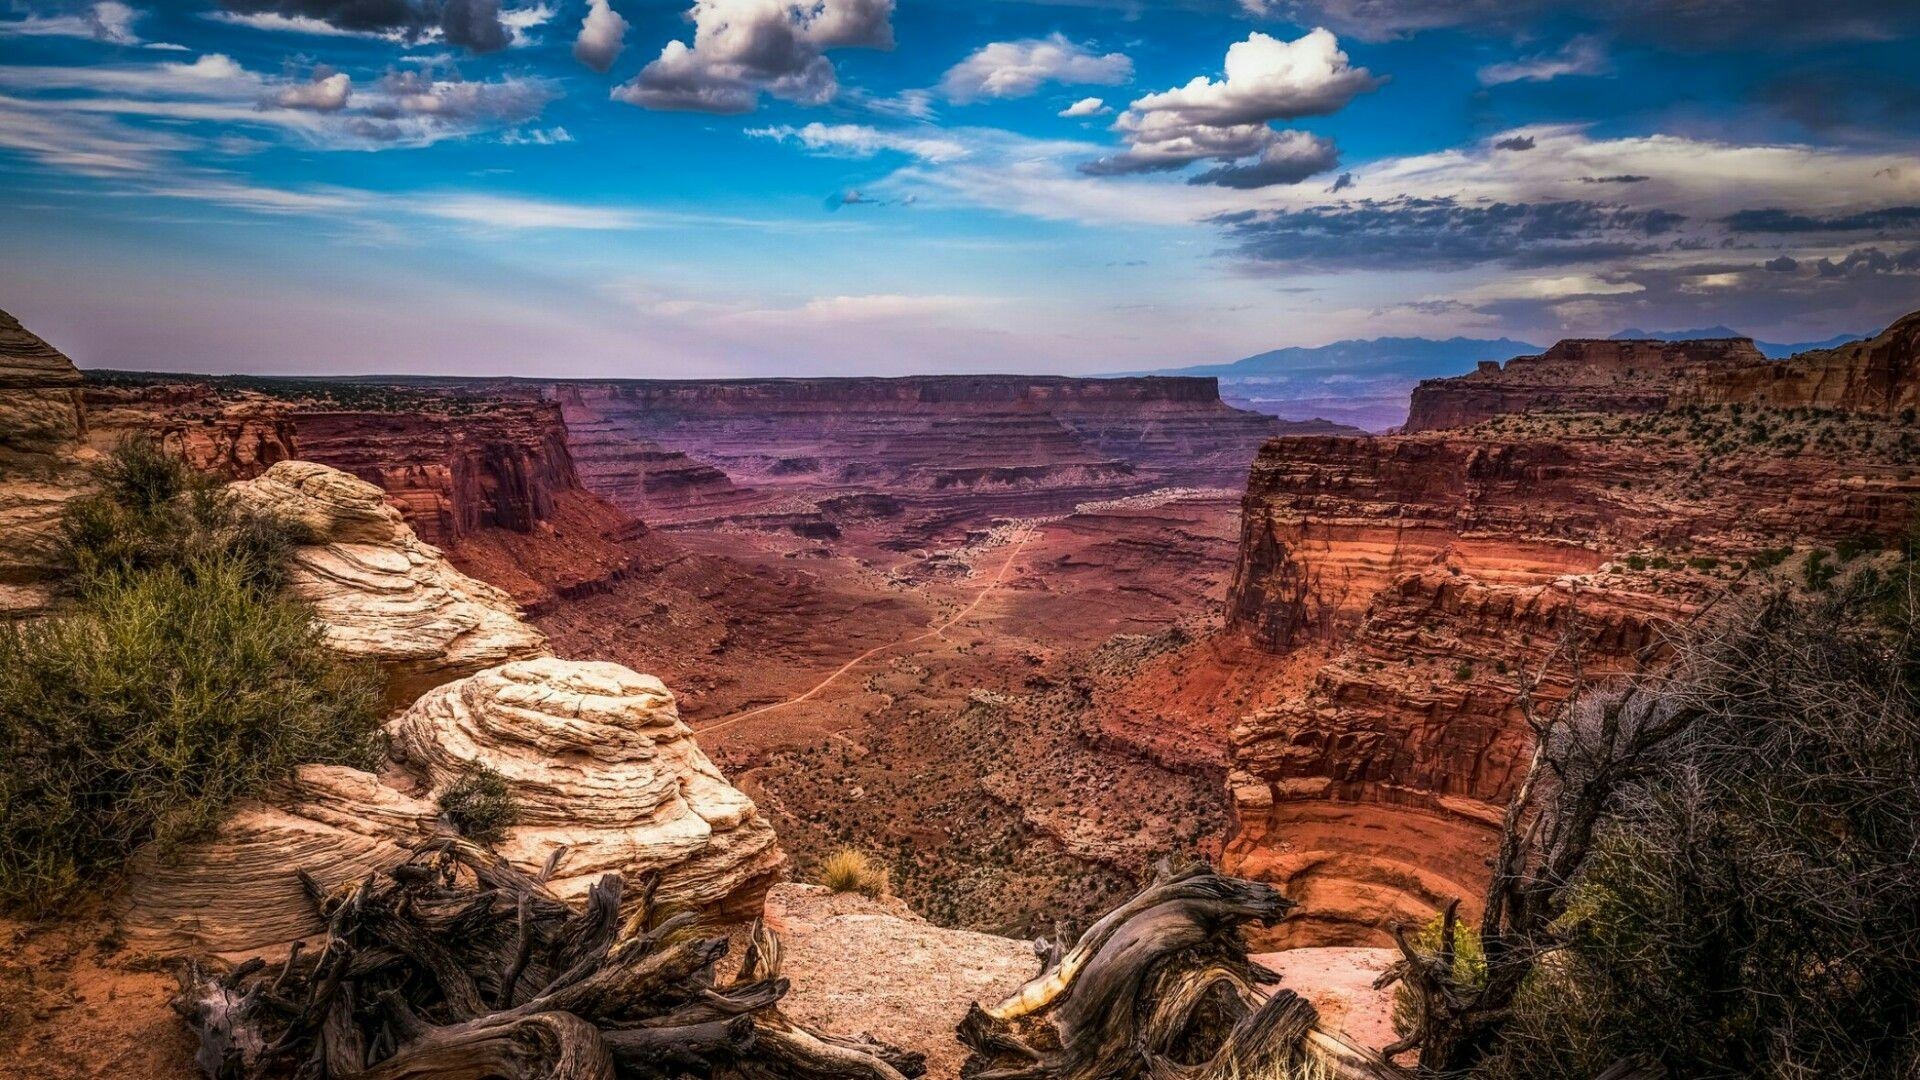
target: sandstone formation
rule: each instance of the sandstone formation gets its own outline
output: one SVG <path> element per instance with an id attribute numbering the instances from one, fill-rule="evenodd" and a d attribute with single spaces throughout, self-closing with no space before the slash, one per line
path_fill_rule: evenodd
<path id="1" fill-rule="evenodd" d="M 1831 349 L 1807 351 L 1785 360 L 1769 360 L 1746 338 L 1679 340 L 1567 340 L 1540 355 L 1517 357 L 1503 365 L 1489 360 L 1467 375 L 1422 381 L 1414 392 L 1405 432 L 1467 427 L 1496 416 L 1549 410 L 1619 414 L 1657 412 L 1669 407 L 1741 404 L 1769 408 L 1810 408 L 1891 416 L 1920 407 L 1920 315 L 1920 311 L 1895 322 L 1878 336 Z"/>
<path id="2" fill-rule="evenodd" d="M 1530 744 L 1520 699 L 1524 673 L 1538 708 L 1550 709 L 1570 693 L 1576 665 L 1589 678 L 1660 662 L 1662 634 L 1718 594 L 1780 568 L 1798 579 L 1897 539 L 1909 528 L 1920 493 L 1920 449 L 1903 423 L 1888 416 L 1919 320 L 1911 317 L 1873 341 L 1786 363 L 1831 373 L 1825 383 L 1784 376 L 1767 386 L 1848 385 L 1843 413 L 1756 407 L 1749 391 L 1718 390 L 1755 365 L 1747 342 L 1572 342 L 1461 378 L 1423 385 L 1407 436 L 1272 440 L 1254 462 L 1243 503 L 1240 556 L 1226 606 L 1229 632 L 1288 659 L 1325 655 L 1295 699 L 1246 714 L 1231 732 L 1231 786 L 1238 824 L 1225 858 L 1230 869 L 1281 883 L 1305 908 L 1274 940 L 1282 944 L 1375 945 L 1388 921 L 1425 917 L 1450 898 L 1479 896 L 1499 812 L 1524 771 Z M 1703 400 L 1725 392 L 1740 402 Z"/>
<path id="3" fill-rule="evenodd" d="M 229 490 L 255 508 L 293 523 L 309 542 L 295 548 L 288 574 L 289 589 L 313 605 L 331 646 L 348 657 L 377 661 L 388 674 L 389 703 L 403 705 L 432 687 L 507 661 L 550 654 L 544 635 L 521 621 L 512 599 L 502 591 L 458 572 L 438 550 L 421 542 L 378 488 L 322 464 L 285 460 L 255 479 L 234 483 Z"/>
<path id="4" fill-rule="evenodd" d="M 172 852 L 142 851 L 131 868 L 124 904 L 129 931 L 144 947 L 161 952 L 245 953 L 276 950 L 323 930 L 293 871 L 304 870 L 325 890 L 337 889 L 403 862 L 412 848 L 444 828 L 439 798 L 475 764 L 490 767 L 506 778 L 521 816 L 497 850 L 528 875 L 551 869 L 548 888 L 562 899 L 580 900 L 603 874 L 662 873 L 658 900 L 724 917 L 751 917 L 787 863 L 770 827 L 748 798 L 730 786 L 697 747 L 663 684 L 617 665 L 541 658 L 504 664 L 433 690 L 389 724 L 394 760 L 381 776 L 341 767 L 308 766 L 279 790 L 241 806 L 209 837 Z"/>
<path id="5" fill-rule="evenodd" d="M 1580 412 L 1639 413 L 1660 411 L 1676 389 L 1715 374 L 1767 365 L 1768 361 L 1749 338 L 1667 341 L 1647 339 L 1564 339 L 1541 355 L 1518 357 L 1504 364 L 1486 360 L 1470 375 L 1421 381 L 1413 392 L 1409 416 L 1403 430 L 1408 433 L 1469 426 L 1498 415 L 1552 409 Z"/>
<path id="6" fill-rule="evenodd" d="M 48 600 L 50 582 L 60 572 L 55 547 L 61 505 L 90 484 L 78 454 L 88 427 L 78 387 L 83 377 L 66 356 L 23 327 L 14 317 L 0 310 L 0 538 L 0 616 L 35 610 Z"/>
<path id="7" fill-rule="evenodd" d="M 695 382 L 641 381 L 556 383 L 545 389 L 564 407 L 586 485 L 630 513 L 664 525 L 721 524 L 834 540 L 847 528 L 872 525 L 836 499 L 870 494 L 906 503 L 894 524 L 900 543 L 916 543 L 993 518 L 1064 512 L 1080 501 L 1172 486 L 1233 484 L 1263 438 L 1304 428 L 1222 404 L 1212 378 L 1084 379 L 1012 376 L 922 376 L 904 378 L 784 379 Z"/>
<path id="8" fill-rule="evenodd" d="M 1675 396 L 1675 403 L 1704 405 L 1742 403 L 1780 408 L 1801 407 L 1869 412 L 1891 416 L 1904 413 L 1909 424 L 1920 405 L 1920 311 L 1897 321 L 1876 337 L 1831 349 L 1803 352 L 1790 358 L 1708 373 Z"/>
<path id="9" fill-rule="evenodd" d="M 478 765 L 504 776 L 521 814 L 496 850 L 518 865 L 536 872 L 558 848 L 565 851 L 547 884 L 562 899 L 578 899 L 606 872 L 633 877 L 654 869 L 664 873 L 659 895 L 664 902 L 708 911 L 727 903 L 744 913 L 757 907 L 761 893 L 786 865 L 771 828 L 746 796 L 729 785 L 698 747 L 678 714 L 673 696 L 659 680 L 613 664 L 543 658 L 506 664 L 430 691 L 390 724 L 393 752 L 401 762 L 422 775 L 434 793 L 442 793 Z"/>
<path id="10" fill-rule="evenodd" d="M 370 774 L 342 767 L 307 766 L 282 789 L 257 802 L 241 804 L 210 838 L 168 855 L 144 850 L 129 867 L 125 925 L 136 944 L 156 951 L 233 954 L 270 950 L 325 930 L 293 870 L 304 870 L 327 890 L 339 889 L 405 860 L 409 846 L 432 835 L 439 812 L 434 803 L 398 792 Z"/>
<path id="11" fill-rule="evenodd" d="M 423 540 L 445 548 L 489 527 L 529 534 L 552 518 L 560 493 L 580 488 L 559 406 L 521 396 L 485 399 L 374 384 L 273 380 L 236 381 L 164 376 L 117 376 L 86 391 L 94 445 L 104 449 L 132 433 L 150 434 L 198 468 L 238 479 L 252 478 L 278 461 L 296 459 L 330 465 L 381 488 Z"/>
<path id="12" fill-rule="evenodd" d="M 875 899 L 804 884 L 782 883 L 767 894 L 765 920 L 783 944 L 784 969 L 792 976 L 795 989 L 784 1005 L 796 1019 L 815 1027 L 884 1039 L 926 1055 L 930 1077 L 957 1077 L 966 1051 L 954 1037 L 954 1025 L 972 1004 L 1000 1001 L 1034 975 L 1040 965 L 1029 941 L 934 926 L 892 896 Z"/>

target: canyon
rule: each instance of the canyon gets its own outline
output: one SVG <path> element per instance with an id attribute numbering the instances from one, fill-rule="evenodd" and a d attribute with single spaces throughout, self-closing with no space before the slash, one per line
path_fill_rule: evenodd
<path id="1" fill-rule="evenodd" d="M 1527 710 L 1552 710 L 1579 684 L 1660 664 L 1667 635 L 1725 594 L 1777 575 L 1817 586 L 1848 563 L 1866 565 L 1913 530 L 1920 498 L 1920 452 L 1911 412 L 1920 317 L 1909 316 L 1869 341 L 1769 362 L 1747 340 L 1573 342 L 1416 389 L 1406 435 L 1273 441 L 1262 448 L 1249 477 L 1225 625 L 1275 657 L 1313 656 L 1314 673 L 1288 702 L 1238 717 L 1230 734 L 1235 827 L 1225 864 L 1305 899 L 1305 913 L 1281 926 L 1278 944 L 1377 944 L 1381 926 L 1424 918 L 1451 899 L 1480 896 L 1503 807 L 1525 773 L 1530 745 Z"/>
<path id="2" fill-rule="evenodd" d="M 88 487 L 87 462 L 138 434 L 273 501 L 317 498 L 337 536 L 296 556 L 294 574 L 343 650 L 393 640 L 379 620 L 402 620 L 423 654 L 369 651 L 389 672 L 401 755 L 423 778 L 394 788 L 317 772 L 282 816 L 243 817 L 205 864 L 254 866 L 254 840 L 365 817 L 409 836 L 430 816 L 420 797 L 461 767 L 447 748 L 502 738 L 486 759 L 531 778 L 557 734 L 500 707 L 520 681 L 617 688 L 626 731 L 672 730 L 750 809 L 698 815 L 738 827 L 738 860 L 721 851 L 710 903 L 755 903 L 787 861 L 802 880 L 842 847 L 865 850 L 889 872 L 904 933 L 1006 959 L 1006 940 L 1083 922 L 1129 895 L 1155 856 L 1197 850 L 1303 904 L 1256 943 L 1296 959 L 1339 956 L 1331 983 L 1379 965 L 1386 927 L 1480 895 L 1502 808 L 1529 761 L 1528 711 L 1553 709 L 1586 682 L 1663 663 L 1666 635 L 1729 593 L 1778 575 L 1814 583 L 1899 541 L 1914 524 L 1920 457 L 1912 413 L 1920 385 L 1920 315 L 1865 341 L 1770 361 L 1747 341 L 1577 341 L 1418 387 L 1404 432 L 1376 437 L 1326 422 L 1284 422 L 1224 405 L 1212 379 L 973 376 L 689 382 L 370 378 L 315 380 L 71 372 L 19 323 L 0 319 L 0 527 L 0 591 L 14 613 L 59 606 L 50 532 L 61 501 Z M 173 933 L 205 883 L 151 873 L 144 884 L 148 941 Z M 514 851 L 527 864 L 559 833 L 585 834 L 556 811 Z M 352 845 L 344 877 L 393 845 Z"/>

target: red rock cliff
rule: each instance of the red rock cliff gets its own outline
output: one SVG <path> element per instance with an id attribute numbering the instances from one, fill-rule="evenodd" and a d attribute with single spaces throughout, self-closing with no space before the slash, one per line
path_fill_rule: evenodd
<path id="1" fill-rule="evenodd" d="M 1878 410 L 1832 413 L 1686 405 L 1664 413 L 1585 368 L 1578 395 L 1546 387 L 1520 416 L 1488 419 L 1472 430 L 1373 438 L 1273 439 L 1259 453 L 1243 498 L 1242 542 L 1226 612 L 1229 628 L 1270 652 L 1326 656 L 1300 698 L 1244 718 L 1231 733 L 1232 787 L 1238 820 L 1227 865 L 1283 883 L 1306 900 L 1307 915 L 1279 928 L 1288 944 L 1377 942 L 1386 922 L 1424 917 L 1449 898 L 1478 896 L 1498 810 L 1515 789 L 1529 746 L 1518 700 L 1520 672 L 1543 678 L 1535 698 L 1549 709 L 1570 691 L 1572 645 L 1589 676 L 1658 661 L 1660 632 L 1718 592 L 1740 586 L 1791 551 L 1855 549 L 1902 535 L 1920 497 L 1920 444 L 1877 396 Z M 1827 370 L 1898 371 L 1883 337 L 1843 358 L 1821 359 Z M 1626 342 L 1601 369 L 1637 373 L 1649 354 Z M 1705 359 L 1693 354 L 1678 362 L 1692 377 L 1746 351 L 1744 343 Z M 1451 409 L 1476 400 L 1450 391 L 1435 400 Z M 1589 412 L 1563 412 L 1576 397 Z"/>

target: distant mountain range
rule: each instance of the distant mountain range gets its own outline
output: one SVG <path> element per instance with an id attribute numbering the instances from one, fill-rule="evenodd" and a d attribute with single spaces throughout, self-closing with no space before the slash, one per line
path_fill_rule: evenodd
<path id="1" fill-rule="evenodd" d="M 1853 334 L 1841 334 L 1825 340 L 1795 343 L 1777 343 L 1755 339 L 1755 346 L 1769 359 L 1783 359 L 1804 351 L 1831 348 L 1873 336 L 1872 332 Z M 1709 338 L 1743 337 L 1749 336 L 1722 325 L 1707 328 L 1679 331 L 1648 331 L 1636 328 L 1624 330 L 1612 335 L 1613 339 L 1648 339 L 1675 341 Z"/>
<path id="2" fill-rule="evenodd" d="M 1394 337 L 1344 340 L 1318 347 L 1288 347 L 1258 354 L 1234 362 L 1132 373 L 1161 375 L 1212 376 L 1219 378 L 1222 397 L 1230 404 L 1294 420 L 1325 419 L 1378 432 L 1404 423 L 1412 388 L 1420 379 L 1453 375 L 1472 370 L 1476 362 L 1541 352 L 1541 346 L 1512 339 Z"/>
<path id="3" fill-rule="evenodd" d="M 1514 339 L 1388 337 L 1344 340 L 1317 347 L 1287 347 L 1257 354 L 1233 362 L 1125 373 L 1140 375 L 1214 376 L 1220 380 L 1221 397 L 1230 404 L 1292 420 L 1324 419 L 1379 432 L 1404 423 L 1412 387 L 1422 379 L 1466 374 L 1481 360 L 1501 360 L 1543 352 L 1545 347 Z M 1747 336 L 1725 326 L 1679 331 L 1622 330 L 1613 339 L 1648 338 L 1668 341 Z M 1844 334 L 1821 341 L 1794 343 L 1754 342 L 1766 357 L 1778 359 L 1812 349 L 1830 348 L 1872 335 Z"/>

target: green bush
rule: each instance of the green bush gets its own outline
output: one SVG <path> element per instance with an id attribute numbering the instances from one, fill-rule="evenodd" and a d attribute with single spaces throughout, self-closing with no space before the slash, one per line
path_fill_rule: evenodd
<path id="1" fill-rule="evenodd" d="M 1487 979 L 1486 965 L 1478 932 L 1466 920 L 1457 920 L 1455 926 L 1454 959 L 1452 972 L 1456 980 L 1469 987 L 1483 987 Z M 1395 983 L 1392 1006 L 1392 1021 L 1397 1034 L 1404 1036 L 1414 1030 L 1419 1013 L 1418 993 L 1405 983 Z M 1439 953 L 1443 931 L 1443 915 L 1436 915 L 1412 937 L 1422 954 Z"/>
<path id="2" fill-rule="evenodd" d="M 519 821 L 520 810 L 504 777 L 491 767 L 477 763 L 470 766 L 439 798 L 439 806 L 457 832 L 478 843 L 491 845 L 503 838 L 507 829 Z"/>
<path id="3" fill-rule="evenodd" d="M 1783 588 L 1749 599 L 1685 643 L 1680 669 L 1664 685 L 1654 709 L 1683 709 L 1692 719 L 1645 774 L 1616 797 L 1557 929 L 1565 947 L 1532 973 L 1494 1056 L 1477 1075 L 1492 1078 L 1591 1076 L 1622 1058 L 1656 1062 L 1672 1077 L 1867 1078 L 1920 1075 L 1920 876 L 1914 861 L 1920 834 L 1920 584 L 1910 564 L 1888 573 L 1854 575 L 1810 596 Z"/>
<path id="4" fill-rule="evenodd" d="M 309 607 L 276 591 L 288 535 L 274 523 L 251 519 L 211 485 L 145 444 L 129 444 L 102 469 L 102 494 L 70 505 L 65 525 L 76 596 L 71 612 L 33 624 L 0 627 L 0 903 L 42 913 L 112 878 L 135 848 L 158 841 L 163 851 L 212 827 L 234 799 L 257 793 L 309 762 L 370 765 L 379 758 L 380 678 L 371 668 L 343 663 L 328 651 Z"/>

